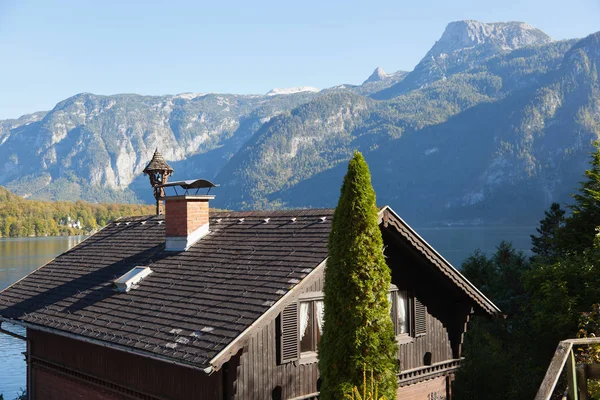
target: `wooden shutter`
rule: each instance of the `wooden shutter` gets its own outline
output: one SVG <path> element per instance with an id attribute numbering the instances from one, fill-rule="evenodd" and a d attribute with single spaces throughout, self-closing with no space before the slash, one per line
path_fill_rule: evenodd
<path id="1" fill-rule="evenodd" d="M 298 359 L 299 351 L 298 328 L 298 305 L 295 303 L 288 306 L 282 311 L 280 321 L 281 324 L 280 329 L 281 334 L 280 341 L 280 363 L 286 363 Z"/>
<path id="2" fill-rule="evenodd" d="M 414 301 L 414 306 L 415 314 L 414 312 L 415 320 L 414 318 L 415 324 L 414 323 L 415 330 L 415 336 L 426 334 L 427 330 L 427 309 L 415 296 Z"/>

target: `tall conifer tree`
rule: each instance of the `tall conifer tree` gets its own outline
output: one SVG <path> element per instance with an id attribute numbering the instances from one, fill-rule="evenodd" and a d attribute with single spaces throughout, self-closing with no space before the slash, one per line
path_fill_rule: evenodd
<path id="1" fill-rule="evenodd" d="M 545 211 L 545 218 L 540 221 L 540 225 L 536 230 L 539 235 L 530 235 L 532 246 L 532 251 L 536 255 L 531 259 L 537 262 L 549 264 L 556 262 L 559 256 L 564 252 L 559 248 L 558 239 L 557 239 L 559 230 L 564 226 L 565 218 L 565 210 L 562 209 L 559 203 L 553 202 L 549 210 Z"/>
<path id="2" fill-rule="evenodd" d="M 340 198 L 334 214 L 329 242 L 329 255 L 325 272 L 324 299 L 325 304 L 324 331 L 318 350 L 322 382 L 320 399 L 325 400 L 344 399 L 354 386 L 361 387 L 363 379 L 363 365 L 374 372 L 375 379 L 379 382 L 379 393 L 390 399 L 395 398 L 397 365 L 396 356 L 397 348 L 393 326 L 390 316 L 390 306 L 387 296 L 391 280 L 390 270 L 384 259 L 382 237 L 378 224 L 378 214 L 369 169 L 361 153 L 355 152 L 343 182 Z"/>
<path id="3" fill-rule="evenodd" d="M 600 142 L 594 142 L 595 149 L 591 154 L 590 168 L 585 171 L 586 180 L 582 182 L 580 187 L 577 193 L 570 195 L 575 199 L 575 203 L 569 207 L 572 211 L 573 215 L 566 219 L 564 228 L 560 229 L 558 233 L 558 246 L 561 251 L 566 252 L 581 252 L 588 248 L 592 247 L 597 227 L 600 226 Z"/>

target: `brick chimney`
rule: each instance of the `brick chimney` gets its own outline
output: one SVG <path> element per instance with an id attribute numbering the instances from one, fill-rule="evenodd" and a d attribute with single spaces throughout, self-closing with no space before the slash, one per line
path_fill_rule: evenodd
<path id="1" fill-rule="evenodd" d="M 165 250 L 170 251 L 185 251 L 204 236 L 209 233 L 209 201 L 215 198 L 211 195 L 180 195 L 176 196 L 165 196 L 165 231 L 166 235 Z"/>

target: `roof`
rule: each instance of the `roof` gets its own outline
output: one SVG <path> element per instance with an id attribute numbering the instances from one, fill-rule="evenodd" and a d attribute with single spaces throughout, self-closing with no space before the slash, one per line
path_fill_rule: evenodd
<path id="1" fill-rule="evenodd" d="M 313 209 L 309 210 L 255 212 L 217 212 L 210 214 L 211 232 L 187 251 L 177 253 L 164 251 L 164 216 L 124 218 L 112 223 L 73 248 L 0 293 L 0 315 L 27 323 L 102 342 L 110 346 L 131 349 L 155 358 L 174 360 L 181 364 L 204 368 L 209 367 L 209 362 L 300 281 L 312 272 L 327 256 L 327 245 L 333 209 Z M 150 266 L 153 272 L 135 289 L 123 294 L 112 289 L 112 281 L 136 266 Z M 320 217 L 328 217 L 322 223 Z"/>
<path id="2" fill-rule="evenodd" d="M 164 251 L 165 230 L 164 216 L 132 217 L 119 219 L 0 293 L 0 319 L 8 319 L 36 329 L 47 330 L 167 361 L 202 369 L 216 367 L 239 345 L 241 339 L 267 311 L 271 313 L 299 282 L 320 270 L 328 256 L 327 247 L 333 213 L 332 209 L 247 212 L 211 212 L 211 232 L 185 252 Z M 496 314 L 500 310 L 388 207 L 384 207 L 379 214 L 380 222 L 388 229 L 394 229 L 433 266 L 487 313 Z M 136 266 L 149 266 L 152 271 L 137 288 L 123 294 L 113 289 L 112 282 Z"/>
<path id="3" fill-rule="evenodd" d="M 481 292 L 427 242 L 388 206 L 384 206 L 381 210 L 379 214 L 380 223 L 387 227 L 391 226 L 418 252 L 434 267 L 442 273 L 447 279 L 451 280 L 453 284 L 457 286 L 486 313 L 493 315 L 498 314 L 502 311 Z"/>
<path id="4" fill-rule="evenodd" d="M 160 152 L 156 149 L 152 158 L 148 164 L 142 172 L 147 173 L 152 170 L 167 171 L 173 172 L 173 170 L 166 161 Z"/>

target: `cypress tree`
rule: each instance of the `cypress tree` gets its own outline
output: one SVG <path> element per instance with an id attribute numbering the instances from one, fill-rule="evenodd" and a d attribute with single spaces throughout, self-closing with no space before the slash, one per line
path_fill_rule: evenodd
<path id="1" fill-rule="evenodd" d="M 387 297 L 392 276 L 383 256 L 383 240 L 378 224 L 378 212 L 368 167 L 361 153 L 355 151 L 342 185 L 340 198 L 334 214 L 329 242 L 329 255 L 325 272 L 324 297 L 325 306 L 324 331 L 319 347 L 319 364 L 322 380 L 320 399 L 325 400 L 344 399 L 354 386 L 362 387 L 364 363 L 368 371 L 372 369 L 379 386 L 379 393 L 389 399 L 395 398 L 397 365 L 396 356 L 397 348 L 393 326 L 390 316 L 390 304 Z"/>

